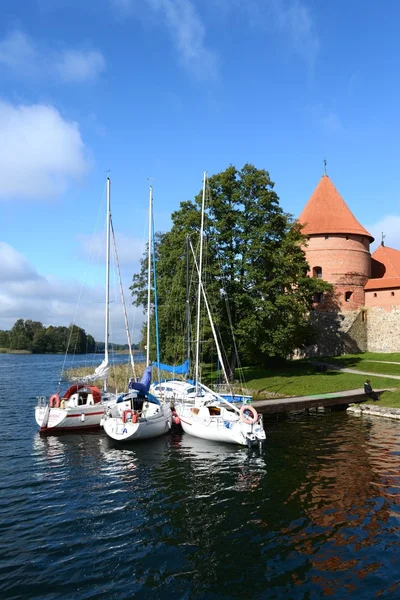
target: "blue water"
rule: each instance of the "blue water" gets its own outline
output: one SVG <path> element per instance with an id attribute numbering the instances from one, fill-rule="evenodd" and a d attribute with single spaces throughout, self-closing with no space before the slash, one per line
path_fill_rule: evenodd
<path id="1" fill-rule="evenodd" d="M 33 416 L 36 395 L 52 393 L 58 381 L 63 356 L 0 355 L 0 600 L 151 599 L 230 599 L 399 598 L 400 424 L 389 420 L 360 418 L 341 413 L 321 413 L 266 420 L 267 444 L 262 451 L 204 442 L 178 432 L 154 440 L 123 447 L 113 445 L 102 433 L 40 437 Z"/>

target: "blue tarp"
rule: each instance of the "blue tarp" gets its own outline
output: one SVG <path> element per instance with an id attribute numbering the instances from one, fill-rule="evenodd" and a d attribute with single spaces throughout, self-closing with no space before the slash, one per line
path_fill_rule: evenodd
<path id="1" fill-rule="evenodd" d="M 151 382 L 152 370 L 152 366 L 147 366 L 140 382 L 136 382 L 131 379 L 129 382 L 128 387 L 129 390 L 136 390 L 142 393 L 147 393 L 149 390 Z"/>
<path id="2" fill-rule="evenodd" d="M 155 362 L 153 365 L 154 368 L 162 370 L 168 372 L 174 373 L 178 375 L 185 374 L 189 373 L 189 364 L 190 366 L 189 360 L 187 360 L 181 365 L 173 365 L 173 366 Z"/>

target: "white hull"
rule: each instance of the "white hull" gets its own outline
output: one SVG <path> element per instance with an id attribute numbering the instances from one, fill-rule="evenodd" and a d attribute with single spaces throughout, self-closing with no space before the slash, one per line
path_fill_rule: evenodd
<path id="1" fill-rule="evenodd" d="M 78 430 L 95 429 L 100 427 L 100 422 L 104 414 L 105 405 L 91 405 L 75 407 L 57 408 L 50 408 L 47 406 L 37 406 L 35 409 L 35 418 L 37 423 L 42 431 Z"/>
<path id="2" fill-rule="evenodd" d="M 137 422 L 129 421 L 125 423 L 121 412 L 118 416 L 105 416 L 102 421 L 102 425 L 106 434 L 115 441 L 134 441 L 158 437 L 170 431 L 172 422 L 172 413 L 169 404 L 162 404 L 155 413 L 139 417 Z"/>
<path id="3" fill-rule="evenodd" d="M 199 409 L 190 404 L 181 403 L 175 406 L 183 431 L 188 434 L 205 440 L 238 444 L 245 446 L 265 441 L 265 434 L 261 418 L 256 422 L 252 424 L 245 423 L 235 411 L 226 410 L 223 406 L 214 405 L 214 407 L 204 406 Z M 221 414 L 217 415 L 210 414 L 210 409 L 218 408 Z"/>

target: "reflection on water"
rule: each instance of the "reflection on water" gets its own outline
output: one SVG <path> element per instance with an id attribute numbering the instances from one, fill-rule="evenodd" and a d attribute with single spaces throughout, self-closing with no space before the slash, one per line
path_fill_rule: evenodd
<path id="1" fill-rule="evenodd" d="M 35 357 L 34 369 L 29 375 L 29 360 L 23 356 L 24 377 L 18 376 L 18 357 L 8 361 L 3 371 L 0 355 L 0 413 L 2 421 L 0 479 L 0 598 L 6 600 L 135 599 L 287 599 L 400 597 L 396 565 L 399 550 L 400 460 L 400 423 L 337 414 L 321 413 L 311 416 L 297 415 L 285 420 L 265 419 L 267 442 L 264 447 L 251 449 L 203 441 L 176 431 L 155 440 L 124 446 L 116 445 L 101 433 L 40 437 L 34 421 L 32 396 L 50 381 L 51 360 L 47 357 L 41 370 Z"/>

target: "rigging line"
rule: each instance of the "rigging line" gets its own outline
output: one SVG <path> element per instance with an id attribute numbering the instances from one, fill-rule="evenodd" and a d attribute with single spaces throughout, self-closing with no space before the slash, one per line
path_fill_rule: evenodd
<path id="1" fill-rule="evenodd" d="M 92 236 L 91 244 L 89 250 L 89 255 L 88 260 L 86 263 L 84 272 L 81 284 L 77 303 L 76 303 L 74 315 L 73 320 L 73 324 L 77 323 L 76 322 L 76 318 L 78 309 L 81 301 L 83 290 L 86 284 L 87 273 L 88 269 L 88 263 L 91 259 L 92 253 L 94 246 L 94 237 L 97 230 L 100 217 L 100 213 L 103 207 L 106 189 L 106 183 L 103 189 L 103 193 L 98 211 L 96 220 Z M 73 329 L 71 326 L 63 363 L 58 384 L 59 386 L 61 383 L 61 378 L 64 372 L 67 358 L 72 336 Z M 74 357 L 75 355 L 76 345 L 74 351 Z"/>
<path id="2" fill-rule="evenodd" d="M 241 363 L 237 346 L 236 341 L 231 314 L 228 294 L 225 291 L 227 280 L 226 276 L 222 267 L 222 262 L 221 253 L 217 247 L 217 254 L 219 266 L 220 267 L 221 279 L 223 286 L 224 295 L 226 308 L 230 327 L 235 354 L 238 367 L 241 368 Z M 243 383 L 246 383 L 242 373 L 240 370 L 240 378 Z"/>
<path id="3" fill-rule="evenodd" d="M 194 261 L 197 269 L 199 273 L 199 278 L 201 291 L 204 299 L 204 301 L 207 311 L 209 317 L 210 323 L 216 344 L 216 347 L 218 355 L 227 385 L 230 386 L 225 367 L 219 346 L 215 329 L 213 322 L 212 317 L 207 298 L 202 281 L 200 275 L 199 267 L 197 263 L 196 258 L 192 244 L 191 245 L 191 249 Z"/>
<path id="4" fill-rule="evenodd" d="M 135 366 L 132 349 L 131 339 L 128 320 L 126 309 L 125 299 L 123 290 L 121 274 L 118 254 L 116 244 L 115 233 L 112 218 L 110 220 L 113 242 L 115 258 L 118 276 L 122 305 L 124 317 L 125 326 L 127 337 L 130 359 L 133 375 L 136 380 L 136 375 Z"/>

